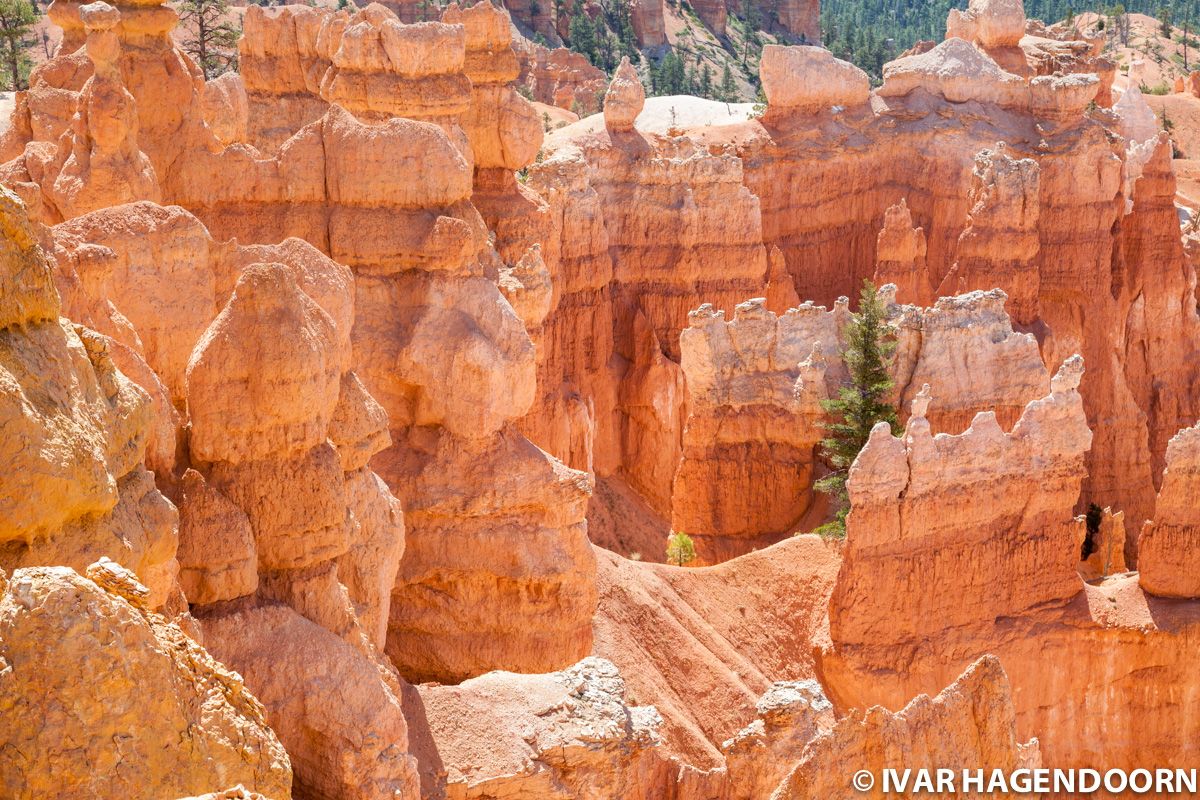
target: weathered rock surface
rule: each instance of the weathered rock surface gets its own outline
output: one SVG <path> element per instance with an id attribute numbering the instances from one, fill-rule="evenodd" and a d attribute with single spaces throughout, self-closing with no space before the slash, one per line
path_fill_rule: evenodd
<path id="1" fill-rule="evenodd" d="M 87 34 L 86 53 L 92 64 L 92 75 L 82 86 L 77 103 L 77 111 L 71 120 L 69 137 L 61 138 L 56 152 L 46 160 L 37 151 L 27 152 L 24 168 L 39 176 L 46 202 L 57 218 L 68 218 L 105 206 L 142 199 L 159 200 L 158 180 L 150 160 L 139 148 L 139 125 L 133 96 L 126 90 L 120 71 L 122 44 L 115 30 L 122 17 L 117 9 L 102 1 L 79 6 L 79 17 Z"/>
<path id="2" fill-rule="evenodd" d="M 833 728 L 835 719 L 832 705 L 817 680 L 777 681 L 759 699 L 755 707 L 756 719 L 723 744 L 730 797 L 736 799 L 770 797 L 792 770 L 798 755 L 811 740 Z"/>
<path id="3" fill-rule="evenodd" d="M 527 87 L 534 100 L 571 111 L 581 117 L 600 110 L 607 85 L 607 77 L 603 71 L 593 66 L 586 56 L 564 47 L 559 47 L 552 50 L 521 37 L 513 43 L 521 68 L 517 83 Z M 512 2 L 505 5 L 511 12 Z"/>
<path id="4" fill-rule="evenodd" d="M 669 507 L 671 528 L 687 532 L 696 543 L 699 563 L 720 562 L 818 525 L 826 506 L 811 488 L 820 465 L 817 446 L 825 434 L 823 400 L 834 395 L 848 376 L 841 358 L 842 332 L 850 316 L 847 302 L 839 301 L 832 311 L 807 303 L 776 316 L 758 299 L 737 305 L 731 321 L 706 304 L 690 314 L 690 327 L 681 333 L 681 364 L 687 395 L 681 422 L 671 418 L 669 407 L 656 412 L 663 428 L 683 430 L 678 451 L 664 443 L 657 448 L 658 461 L 642 460 L 659 472 L 675 468 Z M 1002 428 L 1011 429 L 1028 402 L 1044 396 L 1051 387 L 1034 335 L 1015 333 L 1005 309 L 1006 295 L 1000 290 L 940 298 L 932 309 L 894 303 L 896 289 L 889 285 L 881 291 L 898 344 L 892 368 L 899 403 L 907 407 L 925 387 L 935 386 L 940 401 L 925 413 L 933 431 L 955 433 L 965 430 L 980 411 L 994 414 Z M 652 429 L 655 417 L 644 419 L 642 428 Z M 656 400 L 659 406 L 669 405 L 665 392 Z"/>
<path id="5" fill-rule="evenodd" d="M 667 43 L 663 0 L 635 0 L 630 7 L 630 19 L 639 47 L 646 48 L 658 47 Z"/>
<path id="6" fill-rule="evenodd" d="M 1084 475 L 1083 456 L 1091 441 L 1077 388 L 1083 373 L 1082 360 L 1076 357 L 1063 365 L 1052 382 L 1051 395 L 1030 403 L 1012 430 L 1005 434 L 992 412 L 981 412 L 962 435 L 932 437 L 926 414 L 930 397 L 916 397 L 902 440 L 892 436 L 886 424 L 880 423 L 851 469 L 849 486 L 852 508 L 848 521 L 846 558 L 831 608 L 831 635 L 837 644 L 874 647 L 882 624 L 888 625 L 888 640 L 907 641 L 979 619 L 1011 615 L 1076 594 L 1081 586 L 1075 571 L 1075 522 L 1071 513 Z M 902 607 L 889 614 L 858 613 L 875 588 L 890 580 L 943 585 L 955 578 L 959 587 L 950 594 L 891 596 Z M 988 577 L 984 569 L 953 567 L 983 558 L 1004 565 L 1004 578 Z M 1021 554 L 1001 562 L 998 552 Z"/>
<path id="7" fill-rule="evenodd" d="M 929 406 L 925 416 L 935 432 L 959 433 L 968 428 L 979 412 L 993 412 L 1000 426 L 1010 431 L 1028 403 L 1046 395 L 1051 384 L 1034 336 L 1015 332 L 1006 309 L 1009 301 L 1002 290 L 994 290 L 940 298 L 932 308 L 899 307 L 894 321 L 898 328 L 898 346 L 893 369 L 896 376 L 901 410 L 905 410 L 925 385 L 931 386 L 937 399 Z"/>
<path id="8" fill-rule="evenodd" d="M 681 459 L 674 476 L 671 501 L 671 529 L 688 533 L 695 542 L 701 563 L 722 561 L 793 532 L 812 504 L 816 446 L 824 436 L 822 402 L 837 388 L 837 369 L 830 369 L 826 359 L 837 360 L 839 324 L 848 316 L 844 305 L 831 312 L 808 304 L 778 317 L 764 308 L 762 299 L 738 304 L 730 321 L 707 304 L 690 315 L 690 326 L 681 335 L 681 363 L 688 393 Z"/>
<path id="9" fill-rule="evenodd" d="M 876 92 L 883 97 L 899 97 L 921 90 L 938 94 L 949 102 L 960 103 L 971 101 L 993 104 L 1003 107 L 1027 107 L 1030 100 L 1030 87 L 1019 77 L 1004 70 L 986 54 L 961 38 L 949 38 L 926 53 L 899 58 L 884 67 L 884 84 Z"/>
<path id="10" fill-rule="evenodd" d="M 784 0 L 773 7 L 777 15 L 780 26 L 809 44 L 819 44 L 821 40 L 820 17 L 820 0 Z"/>
<path id="11" fill-rule="evenodd" d="M 560 672 L 534 676 L 495 671 L 454 686 L 422 686 L 411 690 L 406 706 L 411 717 L 420 720 L 427 749 L 416 748 L 421 765 L 422 797 L 488 798 L 509 794 L 545 798 L 595 798 L 638 795 L 646 791 L 657 754 L 659 717 L 655 708 L 627 705 L 625 684 L 613 663 L 592 656 Z"/>
<path id="12" fill-rule="evenodd" d="M 956 771 L 982 769 L 987 776 L 995 769 L 1010 775 L 1015 769 L 1041 767 L 1036 739 L 1024 745 L 1019 741 L 1009 682 L 999 659 L 988 655 L 971 665 L 962 675 L 933 698 L 921 694 L 895 714 L 879 706 L 853 712 L 839 720 L 830 730 L 814 739 L 804 749 L 798 763 L 773 797 L 783 800 L 832 795 L 846 790 L 847 776 L 865 768 L 878 779 L 874 788 L 861 794 L 868 797 L 887 797 L 881 787 L 883 769 L 900 764 L 928 764 Z"/>
<path id="13" fill-rule="evenodd" d="M 604 97 L 603 109 L 606 128 L 611 132 L 627 132 L 633 130 L 635 120 L 642 110 L 645 98 L 645 91 L 629 59 L 625 56 L 616 71 Z"/>
<path id="14" fill-rule="evenodd" d="M 159 171 L 159 150 L 147 152 L 163 184 L 163 196 L 195 212 L 219 238 L 237 236 L 241 246 L 215 246 L 207 235 L 192 237 L 192 265 L 184 276 L 199 287 L 183 326 L 162 326 L 162 308 L 187 294 L 169 291 L 169 268 L 156 266 L 153 299 L 130 309 L 142 321 L 131 326 L 118 315 L 118 291 L 140 265 L 139 243 L 128 239 L 147 214 L 111 233 L 95 234 L 120 215 L 64 231 L 64 260 L 79 266 L 91 236 L 105 241 L 108 286 L 83 283 L 82 305 L 128 337 L 128 348 L 166 373 L 161 428 L 188 429 L 187 462 L 250 519 L 260 572 L 324 569 L 335 559 L 347 582 L 321 583 L 325 591 L 347 591 L 376 643 L 385 641 L 386 599 L 399 554 L 399 513 L 364 469 L 363 451 L 390 445 L 402 470 L 384 475 L 403 497 L 422 471 L 457 464 L 453 491 L 474 493 L 462 454 L 487 452 L 514 462 L 490 466 L 546 497 L 569 498 L 572 520 L 536 499 L 530 509 L 507 502 L 484 503 L 479 532 L 507 529 L 513 541 L 530 525 L 565 546 L 545 553 L 546 571 L 529 586 L 558 582 L 579 603 L 528 603 L 523 583 L 496 582 L 486 566 L 465 584 L 474 587 L 448 608 L 429 608 L 431 632 L 448 633 L 473 620 L 483 586 L 512 608 L 540 609 L 538 645 L 481 664 L 463 654 L 471 668 L 556 668 L 577 660 L 587 649 L 591 566 L 582 523 L 589 483 L 535 454 L 510 429 L 532 404 L 536 364 L 529 332 L 495 284 L 500 264 L 532 300 L 518 303 L 534 325 L 547 293 L 534 246 L 552 220 L 547 205 L 515 181 L 512 171 L 534 160 L 542 124 L 512 86 L 518 72 L 505 13 L 488 5 L 446 11 L 453 22 L 403 26 L 384 6 L 371 6 L 351 14 L 309 8 L 249 10 L 243 44 L 249 140 L 262 151 L 208 139 Z M 390 422 L 345 443 L 353 454 L 328 446 L 341 387 L 351 365 Z M 306 283 L 311 255 L 271 244 L 269 253 L 244 244 L 277 242 L 300 234 L 358 275 L 353 294 L 337 286 Z M 412 548 L 411 575 L 435 576 L 444 551 L 436 539 L 454 528 L 419 512 L 407 532 L 414 541 L 428 532 L 429 546 Z M 272 314 L 297 338 L 264 338 L 259 352 L 232 345 L 231 331 L 246 337 Z M 303 612 L 342 632 L 340 601 L 306 591 Z M 263 290 L 233 286 L 246 266 L 284 264 L 259 277 Z M 181 378 L 200 330 L 206 368 L 192 371 L 193 389 Z M 196 99 L 179 119 L 180 140 L 193 136 L 200 109 Z M 207 326 L 232 293 L 238 325 Z M 259 585 L 259 595 L 298 597 L 290 580 Z M 294 481 L 294 495 L 274 499 L 268 490 L 282 480 Z M 551 635 L 564 622 L 574 633 L 556 652 Z M 425 458 L 433 447 L 448 456 L 440 465 Z M 488 242 L 488 224 L 500 232 L 495 248 Z M 163 246 L 159 221 L 148 240 Z M 173 447 L 164 446 L 160 461 L 170 464 Z M 135 341 L 143 323 L 152 342 Z M 463 646 L 452 632 L 447 653 Z M 142 95 L 131 86 L 143 123 Z M 514 620 L 512 612 L 494 612 L 493 619 Z M 521 215 L 504 210 L 524 203 Z"/>
<path id="15" fill-rule="evenodd" d="M 1124 556 L 1125 539 L 1124 512 L 1113 513 L 1110 509 L 1102 509 L 1095 530 L 1091 529 L 1087 515 L 1083 516 L 1084 527 L 1082 531 L 1083 537 L 1080 542 L 1080 554 L 1081 560 L 1077 570 L 1085 581 L 1091 581 L 1107 576 L 1125 572 L 1127 568 Z"/>
<path id="16" fill-rule="evenodd" d="M 856 70 L 811 47 L 770 50 L 761 67 L 771 106 L 762 120 L 732 110 L 690 129 L 622 67 L 605 111 L 551 133 L 515 89 L 521 78 L 506 11 L 481 3 L 417 25 L 414 3 L 335 11 L 304 6 L 246 10 L 242 77 L 206 83 L 169 37 L 175 14 L 156 2 L 88 6 L 57 0 L 65 47 L 36 72 L 3 142 L 3 178 L 54 231 L 5 224 L 10 269 L 0 270 L 0 356 L 12 470 L 0 480 L 0 565 L 89 564 L 106 554 L 132 566 L 145 588 L 108 563 L 92 575 L 127 602 L 162 608 L 245 675 L 295 764 L 298 794 L 373 798 L 420 793 L 400 698 L 407 696 L 425 780 L 450 797 L 542 791 L 564 796 L 767 797 L 799 760 L 785 792 L 837 795 L 849 762 L 916 740 L 911 758 L 1024 759 L 1014 741 L 1037 735 L 1054 766 L 1176 764 L 1200 732 L 1190 708 L 1200 616 L 1191 599 L 1187 447 L 1168 443 L 1200 416 L 1194 267 L 1180 244 L 1170 143 L 1132 90 L 1109 112 L 1112 66 L 1092 41 L 1060 26 L 1025 26 L 1019 2 L 983 0 L 952 16 L 949 38 L 890 63 L 876 93 Z M 903 441 L 878 432 L 856 467 L 850 537 L 841 545 L 800 536 L 704 570 L 635 563 L 590 547 L 584 509 L 604 507 L 608 541 L 658 560 L 669 524 L 697 535 L 702 561 L 734 557 L 822 518 L 809 496 L 820 384 L 836 386 L 837 297 L 855 295 L 865 277 L 899 286 L 884 293 L 898 337 L 897 400 L 913 410 Z M 636 32 L 654 48 L 667 39 L 660 0 L 630 8 Z M 988 661 L 937 701 L 911 699 L 943 689 L 984 653 L 997 653 L 1013 681 L 1012 705 Z M 592 652 L 610 658 L 627 681 L 593 664 L 548 677 L 490 673 L 562 670 Z M 627 709 L 652 703 L 660 709 L 660 745 Z M 815 18 L 815 3 L 779 4 L 780 27 Z M 388 660 L 413 679 L 465 680 L 464 686 L 406 689 Z M 553 25 L 542 5 L 517 0 L 514 20 Z M 234 773 L 178 789 L 192 795 L 246 782 Z M 1090 502 L 1108 506 L 1082 563 Z M 818 707 L 817 675 L 844 718 L 835 724 Z M 1077 352 L 1088 360 L 1087 374 L 1046 373 Z M 716 28 L 722 9 L 699 4 Z M 1047 673 L 1055 658 L 1078 669 Z M 791 331 L 802 317 L 821 330 Z"/>
<path id="17" fill-rule="evenodd" d="M 365 463 L 388 443 L 385 415 L 350 370 L 351 288 L 347 268 L 326 260 L 307 263 L 253 263 L 243 269 L 227 303 L 197 344 L 186 374 L 190 418 L 189 459 L 205 473 L 189 471 L 183 479 L 183 515 L 188 521 L 188 551 L 200 596 L 190 597 L 212 649 L 244 675 L 266 703 L 269 719 L 294 759 L 297 785 L 306 793 L 364 798 L 416 797 L 415 765 L 407 754 L 407 731 L 400 705 L 401 682 L 375 649 L 383 644 L 391 587 L 404 547 L 404 525 L 399 503 Z"/>
<path id="18" fill-rule="evenodd" d="M 636 562 L 597 548 L 600 601 L 595 620 L 595 654 L 618 665 L 632 703 L 653 703 L 664 720 L 660 730 L 667 752 L 700 769 L 717 769 L 725 763 L 724 744 L 756 719 L 756 704 L 775 682 L 813 680 L 819 668 L 813 644 L 825 639 L 828 598 L 840 563 L 836 545 L 814 536 L 798 536 L 711 568 L 695 569 Z"/>
<path id="19" fill-rule="evenodd" d="M 181 797 L 237 782 L 270 798 L 290 798 L 292 777 L 288 756 L 265 720 L 263 707 L 237 675 L 223 667 L 179 628 L 144 606 L 150 591 L 121 568 L 103 567 L 117 581 L 102 586 L 66 567 L 28 567 L 0 579 L 0 708 L 6 723 L 0 727 L 0 747 L 12 756 L 0 760 L 0 790 L 15 800 L 67 795 L 114 799 L 134 796 Z"/>
<path id="20" fill-rule="evenodd" d="M 321 81 L 330 64 L 330 55 L 325 47 L 318 47 L 317 41 L 324 23 L 323 14 L 315 8 L 288 5 L 271 8 L 256 6 L 247 8 L 243 20 L 243 35 L 239 42 L 239 67 L 247 99 L 247 133 L 249 142 L 264 152 L 273 152 L 301 127 L 319 118 L 328 106 L 319 96 Z"/>
<path id="21" fill-rule="evenodd" d="M 932 305 L 933 291 L 926 263 L 927 243 L 923 228 L 915 227 L 906 200 L 902 198 L 900 203 L 889 207 L 884 215 L 883 226 L 879 232 L 876 243 L 877 263 L 872 282 L 878 287 L 889 283 L 897 286 L 897 298 L 902 302 L 919 306 Z"/>
<path id="22" fill-rule="evenodd" d="M 966 11 L 951 9 L 947 22 L 946 38 L 955 37 L 975 42 L 986 49 L 1017 46 L 1026 31 L 1026 18 L 1021 0 L 971 0 Z"/>
<path id="23" fill-rule="evenodd" d="M 794 46 L 766 45 L 763 49 L 760 67 L 763 90 L 767 99 L 768 111 L 772 117 L 790 113 L 811 113 L 827 112 L 834 107 L 852 107 L 867 103 L 870 87 L 866 73 L 849 63 L 836 58 L 827 50 L 818 46 Z"/>
<path id="24" fill-rule="evenodd" d="M 3 233 L 3 250 L 0 254 L 0 324 L 5 334 L 0 343 L 1 416 L 7 434 L 0 439 L 0 460 L 7 464 L 0 481 L 0 568 L 48 564 L 65 565 L 81 570 L 102 556 L 117 557 L 132 568 L 151 591 L 150 606 L 161 607 L 174 587 L 177 514 L 173 505 L 155 488 L 153 476 L 144 466 L 150 412 L 148 396 L 115 368 L 106 337 L 59 317 L 60 303 L 47 257 L 37 242 L 21 202 L 6 189 L 0 197 L 0 229 Z"/>
<path id="25" fill-rule="evenodd" d="M 415 762 L 408 753 L 407 727 L 400 705 L 401 685 L 385 666 L 364 655 L 351 644 L 285 606 L 267 605 L 249 610 L 201 616 L 202 622 L 214 654 L 235 666 L 266 704 L 268 720 L 292 758 L 298 795 L 335 796 L 373 800 L 419 797 Z"/>
<path id="26" fill-rule="evenodd" d="M 941 283 L 937 295 L 944 296 L 980 289 L 1000 288 L 1008 294 L 1007 311 L 1016 323 L 1030 326 L 1039 316 L 1039 264 L 1040 244 L 1038 234 L 1039 210 L 1039 167 L 1033 159 L 1013 159 L 1001 142 L 996 148 L 982 151 L 976 156 L 972 186 L 968 197 L 972 205 L 967 218 L 967 226 L 958 240 L 955 262 Z"/>
<path id="27" fill-rule="evenodd" d="M 1194 560 L 1198 521 L 1194 500 L 1200 475 L 1200 428 L 1193 427 L 1182 430 L 1171 439 L 1168 445 L 1161 487 L 1155 507 L 1155 518 L 1146 524 L 1139 538 L 1138 555 L 1139 583 L 1146 592 L 1165 597 L 1200 597 L 1200 581 Z"/>

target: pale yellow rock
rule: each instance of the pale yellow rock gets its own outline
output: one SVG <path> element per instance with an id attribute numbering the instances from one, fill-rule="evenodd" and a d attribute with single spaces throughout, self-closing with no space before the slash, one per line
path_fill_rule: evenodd
<path id="1" fill-rule="evenodd" d="M 0 556 L 0 568 L 60 563 L 80 570 L 103 556 L 115 557 L 132 568 L 151 591 L 150 606 L 160 607 L 174 586 L 176 535 L 176 510 L 154 486 L 154 477 L 143 468 L 151 410 L 148 396 L 115 368 L 106 337 L 57 317 L 59 302 L 47 258 L 34 240 L 21 202 L 5 192 L 0 209 L 0 222 L 6 234 L 0 267 L 0 284 L 7 290 L 0 301 L 5 335 L 0 341 L 0 417 L 6 433 L 0 441 L 0 540 L 9 544 Z"/>
<path id="2" fill-rule="evenodd" d="M 1016 717 L 1008 677 L 996 656 L 985 656 L 967 668 L 963 674 L 933 698 L 921 694 L 896 713 L 876 705 L 866 710 L 857 709 L 838 721 L 831 730 L 813 739 L 799 755 L 799 762 L 772 797 L 786 800 L 839 795 L 858 770 L 869 770 L 874 780 L 874 788 L 854 795 L 882 799 L 882 770 L 897 764 L 935 764 L 961 775 L 963 770 L 1000 770 L 1010 775 L 1015 769 L 1041 767 L 1037 739 L 1022 744 L 1017 737 Z M 963 797 L 995 796 L 962 792 Z"/>
<path id="3" fill-rule="evenodd" d="M 288 755 L 266 723 L 263 708 L 236 674 L 227 670 L 176 626 L 126 600 L 121 594 L 148 591 L 112 562 L 89 569 L 113 588 L 108 591 L 66 567 L 34 567 L 17 570 L 7 582 L 0 580 L 0 675 L 0 751 L 24 756 L 0 759 L 0 793 L 15 800 L 67 796 L 117 800 L 134 796 L 181 797 L 236 782 L 276 799 L 289 798 L 292 778 Z"/>
<path id="4" fill-rule="evenodd" d="M 946 34 L 947 38 L 955 37 L 977 42 L 985 48 L 1016 46 L 1025 34 L 1026 20 L 1022 0 L 970 0 L 967 10 L 951 9 L 948 17 Z"/>
<path id="5" fill-rule="evenodd" d="M 969 42 L 959 38 L 948 38 L 926 53 L 902 57 L 887 64 L 884 69 L 883 84 L 876 92 L 882 97 L 894 97 L 905 96 L 918 89 L 935 93 L 954 103 L 974 101 L 1012 107 L 1028 108 L 1030 100 L 1029 87 L 1020 77 L 1006 72 L 987 55 Z"/>
<path id="6" fill-rule="evenodd" d="M 661 719 L 654 707 L 638 707 L 627 701 L 624 682 L 612 662 L 591 656 L 559 672 L 535 676 L 493 671 L 455 686 L 421 686 L 406 701 L 406 706 L 423 715 L 435 746 L 438 770 L 434 771 L 433 752 L 424 753 L 422 784 L 424 796 L 444 796 L 464 800 L 483 800 L 504 795 L 556 799 L 636 796 L 652 778 Z"/>

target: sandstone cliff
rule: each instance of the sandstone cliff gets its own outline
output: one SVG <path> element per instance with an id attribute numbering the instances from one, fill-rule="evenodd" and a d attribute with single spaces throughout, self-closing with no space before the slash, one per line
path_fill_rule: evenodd
<path id="1" fill-rule="evenodd" d="M 150 588 L 149 606 L 160 608 L 175 594 L 177 510 L 159 491 L 144 463 L 150 419 L 150 398 L 115 367 L 108 337 L 64 319 L 49 260 L 37 241 L 20 200 L 6 190 L 0 195 L 0 229 L 3 233 L 3 251 L 0 255 L 0 324 L 4 331 L 4 391 L 0 398 L 6 434 L 0 441 L 0 457 L 8 465 L 0 479 L 0 568 L 61 564 L 81 570 L 102 556 L 121 559 Z"/>
<path id="2" fill-rule="evenodd" d="M 877 706 L 842 717 L 830 731 L 808 743 L 797 765 L 773 797 L 782 799 L 832 795 L 840 791 L 854 771 L 867 768 L 876 778 L 876 787 L 863 796 L 883 798 L 881 772 L 898 764 L 937 764 L 939 768 L 964 769 L 1001 770 L 1007 774 L 1017 769 L 1040 766 L 1036 740 L 1023 745 L 1017 737 L 1015 716 L 1007 677 L 998 659 L 991 655 L 976 662 L 934 698 L 920 695 L 895 714 Z M 986 795 L 961 793 L 965 797 Z"/>
<path id="3" fill-rule="evenodd" d="M 1194 503 L 1200 428 L 1192 427 L 1180 431 L 1168 444 L 1162 487 L 1157 500 L 1154 520 L 1147 523 L 1139 539 L 1138 562 L 1140 584 L 1147 592 L 1166 597 L 1200 597 L 1200 584 L 1194 562 L 1196 527 L 1197 522 Z"/>
<path id="4" fill-rule="evenodd" d="M 837 370 L 829 366 L 828 359 L 837 360 L 839 328 L 847 315 L 844 304 L 831 312 L 808 304 L 777 317 L 757 299 L 738 305 L 729 321 L 707 304 L 690 314 L 690 326 L 681 334 L 681 363 L 688 393 L 681 457 L 672 483 L 671 529 L 690 532 L 702 562 L 718 562 L 770 543 L 794 530 L 812 505 L 817 443 L 824 437 L 822 401 L 836 391 Z"/>
<path id="5" fill-rule="evenodd" d="M 238 674 L 228 671 L 177 626 L 146 607 L 149 590 L 121 568 L 106 560 L 88 568 L 88 579 L 67 567 L 28 567 L 0 577 L 0 708 L 6 722 L 0 729 L 0 747 L 14 756 L 0 760 L 0 790 L 15 800 L 57 796 L 120 798 L 132 796 L 182 797 L 239 783 L 275 800 L 292 796 L 289 757 L 266 722 L 263 707 L 247 689 Z"/>
<path id="6" fill-rule="evenodd" d="M 241 75 L 208 82 L 170 39 L 176 15 L 157 1 L 110 5 L 55 2 L 65 46 L 36 71 L 3 142 L 0 289 L 0 456 L 0 566 L 18 571 L 0 596 L 0 618 L 18 626 L 3 645 L 19 747 L 62 747 L 36 731 L 48 675 L 30 673 L 28 652 L 75 663 L 116 701 L 89 695 L 90 681 L 59 686 L 116 736 L 130 772 L 63 767 L 84 793 L 287 797 L 334 797 L 494 796 L 741 798 L 837 794 L 851 760 L 882 765 L 883 754 L 984 766 L 1035 763 L 1034 736 L 1054 766 L 1182 764 L 1193 738 L 1197 627 L 1189 497 L 1199 365 L 1194 266 L 1181 245 L 1170 143 L 1136 90 L 1110 108 L 1113 69 L 1093 42 L 1059 26 L 1029 26 L 1016 0 L 976 0 L 950 16 L 947 39 L 888 64 L 881 87 L 819 47 L 767 48 L 760 69 L 769 107 L 761 118 L 685 99 L 648 98 L 633 64 L 619 67 L 599 113 L 549 133 L 516 84 L 544 80 L 555 99 L 601 88 L 579 66 L 513 51 L 508 13 L 488 3 L 448 7 L 440 20 L 417 23 L 414 6 L 247 8 Z M 853 469 L 848 540 L 841 544 L 790 535 L 824 518 L 812 494 L 823 399 L 840 384 L 839 331 L 864 278 L 880 281 L 899 347 L 893 367 L 905 436 L 878 428 Z M 120 653 L 48 631 L 62 615 L 27 615 L 30 586 L 87 606 Z M 130 699 L 133 679 L 148 687 L 160 750 L 120 738 L 142 708 Z M 704 568 L 659 565 L 668 526 L 695 535 Z M 667 38 L 661 1 L 631 6 L 635 31 L 651 47 Z M 816 6 L 782 4 L 780 26 L 803 29 Z M 111 762 L 112 736 L 61 756 Z M 44 770 L 24 770 L 13 791 L 46 795 Z M 539 4 L 514 2 L 514 17 L 535 27 L 549 20 Z M 719 29 L 726 6 L 696 6 Z M 245 678 L 220 668 L 184 631 Z"/>

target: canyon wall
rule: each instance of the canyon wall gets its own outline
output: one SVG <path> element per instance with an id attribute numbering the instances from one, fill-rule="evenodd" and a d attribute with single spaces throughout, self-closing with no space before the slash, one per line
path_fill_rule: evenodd
<path id="1" fill-rule="evenodd" d="M 1161 490 L 1157 498 L 1155 519 L 1146 523 L 1139 539 L 1138 560 L 1139 583 L 1145 591 L 1161 597 L 1194 598 L 1200 595 L 1200 583 L 1194 561 L 1196 549 L 1193 545 L 1197 534 L 1197 523 L 1194 502 L 1200 441 L 1200 428 L 1192 427 L 1178 432 L 1168 443 Z"/>
<path id="2" fill-rule="evenodd" d="M 515 88 L 522 75 L 505 12 L 485 2 L 409 25 L 383 5 L 338 11 L 300 6 L 246 10 L 242 77 L 207 83 L 169 37 L 176 15 L 163 5 L 58 3 L 65 46 L 36 71 L 2 143 L 0 301 L 5 471 L 0 491 L 0 627 L 5 627 L 0 705 L 17 716 L 12 746 L 53 751 L 69 721 L 35 732 L 46 711 L 29 698 L 76 698 L 119 739 L 145 715 L 135 685 L 163 704 L 151 734 L 172 746 L 131 756 L 131 776 L 64 766 L 81 790 L 107 797 L 148 787 L 165 796 L 221 792 L 343 797 L 494 796 L 741 798 L 837 793 L 850 762 L 882 767 L 885 754 L 1006 769 L 1044 759 L 1055 766 L 1179 764 L 1196 736 L 1191 491 L 1199 361 L 1194 269 L 1180 242 L 1170 144 L 1133 90 L 1108 110 L 1105 68 L 1089 41 L 1028 35 L 1019 3 L 977 2 L 951 16 L 947 41 L 889 64 L 881 87 L 819 47 L 767 48 L 761 66 L 768 107 L 762 118 L 688 127 L 622 63 L 597 114 L 550 133 Z M 842 384 L 841 332 L 865 278 L 883 282 L 904 437 L 879 426 L 852 470 L 846 542 L 791 535 L 825 519 L 813 494 L 824 400 Z M 587 517 L 599 479 L 614 542 L 629 519 L 658 560 L 666 527 L 694 535 L 703 569 L 637 563 L 590 544 Z M 126 649 L 92 648 L 58 631 L 82 603 L 94 628 Z M 661 3 L 638 2 L 631 17 L 644 43 L 665 39 Z M 45 771 L 21 767 L 3 780 L 16 796 L 45 794 Z M 1105 506 L 1091 543 L 1127 558 L 1083 559 L 1092 501 Z M 63 678 L 72 663 L 100 678 L 109 705 Z M 104 764 L 115 758 L 111 738 L 70 755 Z"/>
<path id="3" fill-rule="evenodd" d="M 980 414 L 963 435 L 931 437 L 925 413 L 937 397 L 917 396 L 902 439 L 880 424 L 850 473 L 851 506 L 843 562 L 829 603 L 830 643 L 821 665 L 835 704 L 900 706 L 916 693 L 933 691 L 981 653 L 998 655 L 1013 683 L 1018 737 L 1038 736 L 1046 764 L 1083 767 L 1097 758 L 1131 769 L 1151 758 L 1171 766 L 1182 764 L 1180 748 L 1196 725 L 1187 708 L 1196 687 L 1176 654 L 1197 636 L 1196 608 L 1173 606 L 1141 592 L 1136 573 L 1125 573 L 1085 586 L 1076 570 L 1085 519 L 1072 515 L 1084 473 L 1084 455 L 1090 440 L 1081 398 L 1082 361 L 1073 357 L 1058 370 L 1048 396 L 1030 403 L 1010 433 L 1004 433 L 992 414 Z M 1075 667 L 1048 677 L 1045 659 L 1070 652 L 1080 654 Z M 1139 726 L 1138 741 L 1102 738 L 1113 723 Z M 1136 677 L 1147 668 L 1170 678 L 1163 685 Z"/>

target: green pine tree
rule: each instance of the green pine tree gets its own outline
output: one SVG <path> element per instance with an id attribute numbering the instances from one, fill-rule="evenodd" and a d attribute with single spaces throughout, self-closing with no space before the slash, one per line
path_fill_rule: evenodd
<path id="1" fill-rule="evenodd" d="M 713 82 L 711 69 L 706 62 L 702 67 L 700 73 L 698 91 L 700 96 L 711 99 L 713 96 Z"/>
<path id="2" fill-rule="evenodd" d="M 572 49 L 586 56 L 592 64 L 596 65 L 596 46 L 595 29 L 590 19 L 582 10 L 582 3 L 576 3 L 573 8 L 568 31 L 568 40 Z"/>
<path id="3" fill-rule="evenodd" d="M 889 400 L 893 384 L 888 368 L 896 345 L 894 333 L 886 321 L 886 310 L 873 283 L 866 281 L 861 292 L 859 310 L 852 317 L 845 334 L 846 340 L 842 357 L 850 374 L 848 384 L 840 389 L 837 396 L 822 403 L 833 420 L 825 425 L 828 436 L 822 442 L 822 451 L 834 470 L 815 484 L 816 490 L 829 494 L 836 510 L 835 519 L 817 530 L 824 535 L 840 537 L 845 535 L 845 521 L 849 508 L 847 478 L 850 467 L 866 443 L 874 426 L 880 422 L 888 422 L 895 430 L 898 421 L 895 408 Z"/>
<path id="4" fill-rule="evenodd" d="M 691 538 L 685 533 L 681 531 L 672 533 L 668 536 L 666 554 L 668 563 L 678 566 L 683 566 L 695 559 L 696 555 L 694 545 Z"/>
<path id="5" fill-rule="evenodd" d="M 738 97 L 738 90 L 728 61 L 724 67 L 719 89 L 718 90 L 718 99 L 728 103 L 737 101 Z"/>
<path id="6" fill-rule="evenodd" d="M 6 84 L 4 88 L 11 91 L 22 90 L 28 88 L 28 77 L 32 67 L 32 61 L 26 52 L 36 42 L 30 31 L 38 18 L 35 9 L 28 0 L 0 0 L 0 56 L 7 74 L 0 83 Z"/>

